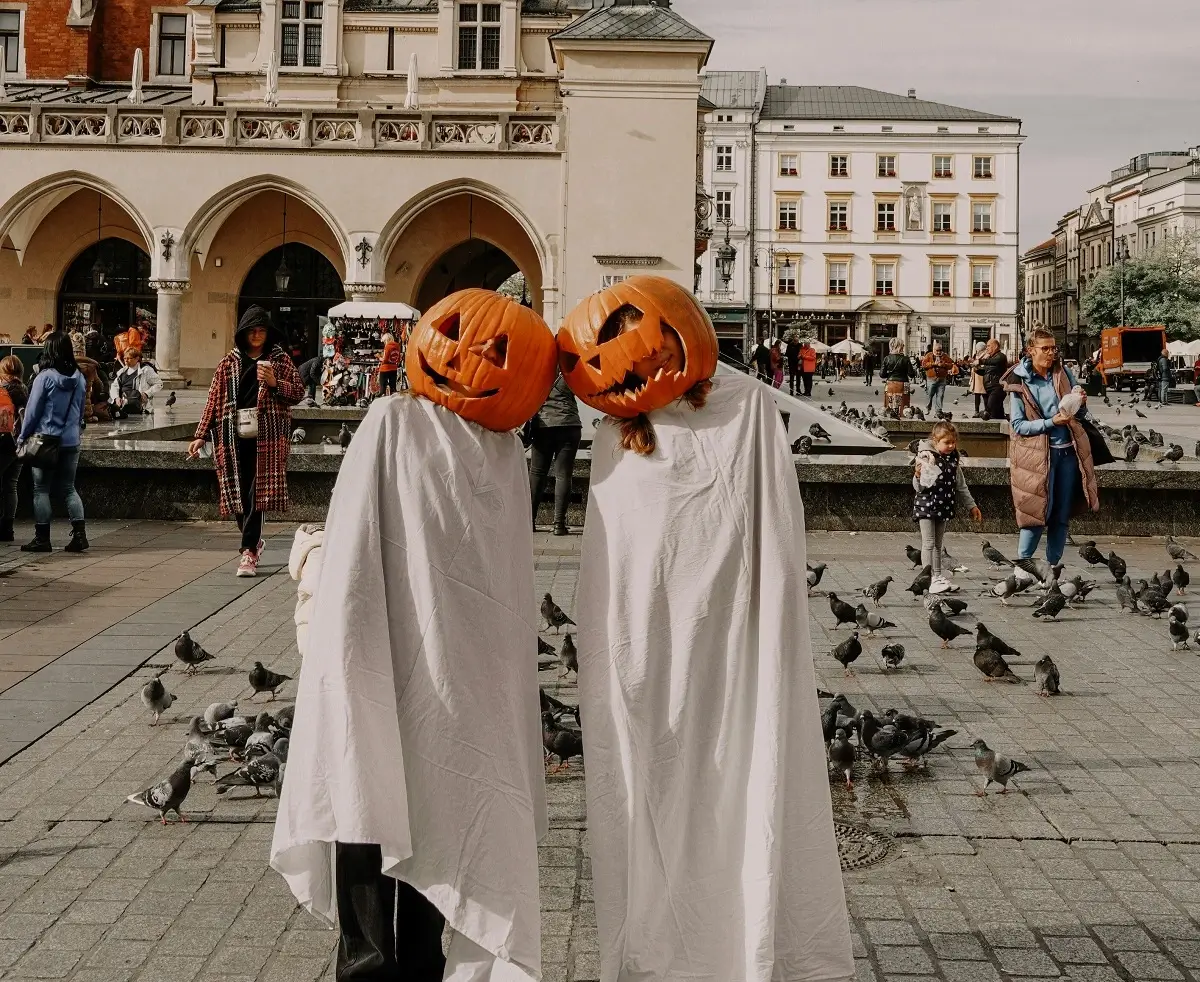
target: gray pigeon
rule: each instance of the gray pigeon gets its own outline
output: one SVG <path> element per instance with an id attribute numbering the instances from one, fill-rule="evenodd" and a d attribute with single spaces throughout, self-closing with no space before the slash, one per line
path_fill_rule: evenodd
<path id="1" fill-rule="evenodd" d="M 1051 657 L 1048 653 L 1038 661 L 1034 667 L 1038 696 L 1050 696 L 1060 694 L 1060 677 L 1059 670 Z"/>
<path id="2" fill-rule="evenodd" d="M 877 630 L 895 627 L 896 625 L 868 609 L 861 603 L 856 606 L 855 611 L 856 622 L 858 627 L 873 634 Z"/>
<path id="3" fill-rule="evenodd" d="M 560 673 L 560 677 L 566 676 L 571 671 L 575 672 L 578 679 L 578 668 L 577 651 L 571 636 L 568 632 L 565 636 L 559 652 L 559 660 L 563 670 Z"/>
<path id="4" fill-rule="evenodd" d="M 922 594 L 928 590 L 932 583 L 932 569 L 931 565 L 925 565 L 914 580 L 906 590 L 913 594 L 914 598 L 920 598 Z"/>
<path id="5" fill-rule="evenodd" d="M 1172 651 L 1178 650 L 1180 647 L 1189 648 L 1189 631 L 1186 621 L 1180 621 L 1173 617 L 1169 619 L 1169 633 L 1172 640 Z"/>
<path id="6" fill-rule="evenodd" d="M 274 740 L 270 727 L 271 721 L 270 715 L 264 712 L 259 714 L 255 722 L 254 730 L 248 738 L 243 748 L 246 753 L 253 754 L 255 748 L 264 748 L 268 750 L 272 747 Z"/>
<path id="7" fill-rule="evenodd" d="M 153 719 L 151 725 L 156 725 L 159 720 L 160 714 L 170 708 L 176 697 L 167 691 L 159 678 L 155 677 L 142 688 L 141 699 L 144 705 L 153 712 Z"/>
<path id="8" fill-rule="evenodd" d="M 931 751 L 935 749 L 951 737 L 957 734 L 957 730 L 946 728 L 920 728 L 914 732 L 906 730 L 902 731 L 909 736 L 909 740 L 897 749 L 896 755 L 905 759 L 901 762 L 907 767 L 923 761 Z"/>
<path id="9" fill-rule="evenodd" d="M 559 761 L 548 773 L 553 773 L 562 768 L 569 768 L 569 760 L 573 757 L 583 755 L 583 737 L 581 732 L 559 724 L 552 713 L 544 712 L 542 716 L 542 732 L 544 752 L 547 758 L 558 757 Z"/>
<path id="10" fill-rule="evenodd" d="M 870 711 L 863 710 L 859 718 L 859 745 L 870 752 L 876 763 L 882 765 L 882 769 L 886 772 L 888 759 L 910 741 L 910 734 L 900 731 L 896 725 L 889 723 L 882 726 Z"/>
<path id="11" fill-rule="evenodd" d="M 913 568 L 917 568 L 921 566 L 923 557 L 921 550 L 910 545 L 906 545 L 905 549 L 907 557 Z"/>
<path id="12" fill-rule="evenodd" d="M 215 787 L 217 795 L 223 795 L 233 787 L 253 787 L 256 797 L 260 797 L 262 788 L 274 788 L 282 765 L 281 759 L 272 751 L 253 758 L 232 772 L 217 779 Z"/>
<path id="13" fill-rule="evenodd" d="M 930 628 L 942 641 L 941 647 L 947 650 L 950 646 L 950 642 L 961 635 L 970 633 L 968 629 L 961 626 L 950 620 L 939 605 L 931 610 L 928 622 Z"/>
<path id="14" fill-rule="evenodd" d="M 856 758 L 856 749 L 849 743 L 847 730 L 838 727 L 828 747 L 829 758 L 831 762 L 845 777 L 847 789 L 853 790 L 852 773 Z"/>
<path id="15" fill-rule="evenodd" d="M 1124 447 L 1124 461 L 1131 463 L 1136 459 L 1140 451 L 1140 445 L 1134 439 L 1130 438 L 1126 440 Z"/>
<path id="16" fill-rule="evenodd" d="M 812 438 L 806 435 L 802 435 L 793 443 L 792 448 L 793 454 L 804 456 L 808 456 L 811 452 L 813 444 Z"/>
<path id="17" fill-rule="evenodd" d="M 185 672 L 189 674 L 194 674 L 199 664 L 205 661 L 214 659 L 213 655 L 209 653 L 198 643 L 191 638 L 189 632 L 185 630 L 176 641 L 174 647 L 175 657 L 186 665 Z"/>
<path id="18" fill-rule="evenodd" d="M 175 391 L 171 391 L 165 401 L 165 407 L 171 411 L 177 402 L 177 395 Z"/>
<path id="19" fill-rule="evenodd" d="M 1122 582 L 1118 582 L 1115 590 L 1119 605 L 1122 611 L 1127 607 L 1132 612 L 1137 613 L 1137 606 L 1131 590 L 1127 582 L 1127 576 Z"/>
<path id="20" fill-rule="evenodd" d="M 806 564 L 806 571 L 807 588 L 810 591 L 818 585 L 827 567 L 827 563 L 820 563 L 813 565 Z"/>
<path id="21" fill-rule="evenodd" d="M 823 738 L 827 742 L 833 739 L 835 730 L 841 725 L 838 721 L 842 718 L 849 718 L 854 721 L 857 717 L 857 712 L 844 694 L 838 693 L 833 696 L 831 702 L 822 711 L 821 715 Z"/>
<path id="22" fill-rule="evenodd" d="M 1123 558 L 1117 555 L 1114 551 L 1110 551 L 1108 559 L 1108 564 L 1112 577 L 1118 582 L 1125 577 L 1127 570 L 1127 565 Z"/>
<path id="23" fill-rule="evenodd" d="M 849 667 L 860 655 L 862 651 L 862 646 L 859 639 L 859 633 L 855 630 L 852 635 L 837 645 L 831 652 L 832 657 L 843 665 L 845 674 L 848 678 L 856 673 Z"/>
<path id="24" fill-rule="evenodd" d="M 562 611 L 552 598 L 551 594 L 547 592 L 544 597 L 540 607 L 540 613 L 548 627 L 553 627 L 556 633 L 564 626 L 569 624 L 575 627 L 575 622 Z"/>
<path id="25" fill-rule="evenodd" d="M 1166 462 L 1176 462 L 1182 459 L 1184 455 L 1183 449 L 1180 445 L 1172 443 L 1169 448 L 1160 457 L 1157 462 L 1160 465 Z"/>
<path id="26" fill-rule="evenodd" d="M 1022 657 L 1020 652 L 990 632 L 983 623 L 979 622 L 976 626 L 976 643 L 978 648 L 988 648 L 1005 657 L 1018 658 Z"/>
<path id="27" fill-rule="evenodd" d="M 870 598 L 875 606 L 881 606 L 880 601 L 887 591 L 889 584 L 894 580 L 890 575 L 870 585 L 862 590 L 863 595 Z"/>
<path id="28" fill-rule="evenodd" d="M 814 440 L 831 442 L 831 435 L 818 423 L 812 423 L 809 428 L 809 433 Z"/>
<path id="29" fill-rule="evenodd" d="M 1107 562 L 1103 555 L 1096 547 L 1095 541 L 1089 540 L 1079 549 L 1079 554 L 1085 561 L 1091 565 L 1105 565 Z"/>
<path id="30" fill-rule="evenodd" d="M 998 597 L 1003 605 L 1008 606 L 1008 598 L 1012 596 L 1017 592 L 1018 586 L 1017 580 L 1015 575 L 1009 575 L 1008 577 L 993 585 L 986 590 L 984 595 L 989 595 Z"/>
<path id="31" fill-rule="evenodd" d="M 174 811 L 181 822 L 186 823 L 187 819 L 179 809 L 188 794 L 197 768 L 193 760 L 185 758 L 166 779 L 140 792 L 127 796 L 127 802 L 140 804 L 158 811 L 162 825 L 168 824 L 166 818 L 167 812 Z"/>
<path id="32" fill-rule="evenodd" d="M 827 594 L 831 611 L 835 617 L 835 629 L 844 624 L 857 625 L 857 615 L 854 607 L 840 599 L 837 593 L 831 591 Z"/>
<path id="33" fill-rule="evenodd" d="M 1179 562 L 1195 561 L 1197 557 L 1185 548 L 1176 542 L 1174 536 L 1167 536 L 1167 543 L 1166 547 L 1171 558 Z"/>
<path id="34" fill-rule="evenodd" d="M 990 648 L 977 646 L 973 658 L 973 664 L 985 677 L 985 681 L 1004 681 L 1012 683 L 1020 683 L 1024 681 L 1013 672 L 1002 655 Z"/>
<path id="35" fill-rule="evenodd" d="M 881 654 L 885 665 L 885 669 L 895 670 L 899 668 L 905 656 L 905 649 L 903 645 L 898 643 L 885 645 L 882 649 Z"/>
<path id="36" fill-rule="evenodd" d="M 337 439 L 339 445 L 344 452 L 350 445 L 353 435 L 347 424 L 343 422 L 340 428 Z"/>
<path id="37" fill-rule="evenodd" d="M 1033 613 L 1034 618 L 1048 617 L 1055 620 L 1058 614 L 1066 607 L 1067 599 L 1056 587 Z"/>
<path id="38" fill-rule="evenodd" d="M 270 692 L 270 699 L 274 699 L 276 691 L 286 682 L 291 680 L 291 676 L 279 674 L 265 668 L 261 662 L 257 661 L 247 677 L 255 695 L 264 691 Z"/>
<path id="39" fill-rule="evenodd" d="M 210 704 L 204 712 L 203 717 L 205 722 L 211 730 L 218 722 L 228 719 L 236 713 L 237 707 L 237 699 L 230 702 L 218 702 Z"/>
<path id="40" fill-rule="evenodd" d="M 978 796 L 986 796 L 988 786 L 992 783 L 998 783 L 1002 785 L 1001 795 L 1007 793 L 1007 783 L 1018 774 L 1029 770 L 1028 766 L 1021 762 L 1009 758 L 990 749 L 983 739 L 977 739 L 972 745 L 974 749 L 976 766 L 986 778 L 983 790 L 974 793 Z"/>
<path id="41" fill-rule="evenodd" d="M 1014 565 L 1005 556 L 992 546 L 988 540 L 982 541 L 982 553 L 985 559 L 994 566 L 1009 566 Z"/>

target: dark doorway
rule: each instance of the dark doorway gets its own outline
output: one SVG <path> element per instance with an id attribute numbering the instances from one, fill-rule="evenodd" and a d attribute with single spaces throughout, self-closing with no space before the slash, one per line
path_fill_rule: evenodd
<path id="1" fill-rule="evenodd" d="M 86 334 L 93 325 L 100 333 L 99 354 L 105 359 L 112 357 L 115 350 L 111 338 L 135 325 L 146 337 L 144 348 L 148 357 L 153 357 L 158 293 L 149 286 L 151 258 L 137 245 L 120 238 L 107 238 L 85 249 L 70 265 L 63 279 L 58 298 L 58 329 Z M 97 286 L 93 274 L 98 257 L 104 270 L 104 285 Z"/>
<path id="2" fill-rule="evenodd" d="M 422 311 L 426 311 L 444 297 L 459 290 L 471 288 L 498 289 L 510 276 L 519 271 L 518 266 L 504 251 L 481 239 L 469 239 L 453 247 L 436 260 L 427 273 L 416 298 L 415 306 Z"/>
<path id="3" fill-rule="evenodd" d="M 318 251 L 301 243 L 291 243 L 272 250 L 259 259 L 244 281 L 238 303 L 238 319 L 251 306 L 257 304 L 270 312 L 276 327 L 287 337 L 285 348 L 297 364 L 318 354 L 320 337 L 318 318 L 327 314 L 329 309 L 345 299 L 342 281 L 335 267 Z M 286 292 L 277 290 L 276 274 L 285 255 L 290 277 Z"/>

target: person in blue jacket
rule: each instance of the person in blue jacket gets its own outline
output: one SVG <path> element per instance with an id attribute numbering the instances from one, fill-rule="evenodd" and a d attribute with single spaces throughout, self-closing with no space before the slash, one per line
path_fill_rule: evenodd
<path id="1" fill-rule="evenodd" d="M 57 331 L 45 341 L 42 361 L 45 366 L 36 376 L 30 392 L 18 441 L 19 451 L 33 435 L 42 435 L 44 443 L 58 443 L 56 460 L 39 464 L 31 459 L 34 497 L 35 538 L 20 549 L 29 552 L 51 552 L 50 529 L 52 516 L 51 495 L 64 500 L 72 526 L 72 536 L 64 551 L 81 553 L 90 547 L 86 535 L 83 503 L 74 485 L 79 456 L 81 425 L 87 383 L 75 359 L 70 335 Z"/>

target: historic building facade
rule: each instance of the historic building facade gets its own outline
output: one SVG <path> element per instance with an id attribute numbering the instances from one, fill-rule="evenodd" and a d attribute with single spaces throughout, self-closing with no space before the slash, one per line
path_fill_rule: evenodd
<path id="1" fill-rule="evenodd" d="M 108 334 L 141 320 L 154 326 L 156 358 L 168 377 L 205 379 L 230 344 L 239 311 L 253 301 L 271 305 L 284 327 L 315 351 L 316 318 L 341 298 L 399 300 L 423 309 L 448 291 L 468 286 L 496 286 L 514 272 L 524 273 L 531 303 L 554 328 L 564 311 L 613 278 L 650 270 L 692 286 L 696 255 L 708 246 L 692 173 L 696 170 L 700 76 L 713 42 L 661 0 L 655 5 L 609 0 L 593 9 L 588 0 L 193 0 L 148 4 L 134 0 L 0 0 L 0 55 L 9 59 L 0 98 L 0 325 L 16 338 L 31 323 L 100 324 Z"/>

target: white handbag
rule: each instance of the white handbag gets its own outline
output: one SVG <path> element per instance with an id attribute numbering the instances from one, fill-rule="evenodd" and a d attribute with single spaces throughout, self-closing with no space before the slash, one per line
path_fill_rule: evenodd
<path id="1" fill-rule="evenodd" d="M 237 409 L 237 434 L 239 438 L 248 439 L 257 438 L 259 434 L 258 408 Z"/>

